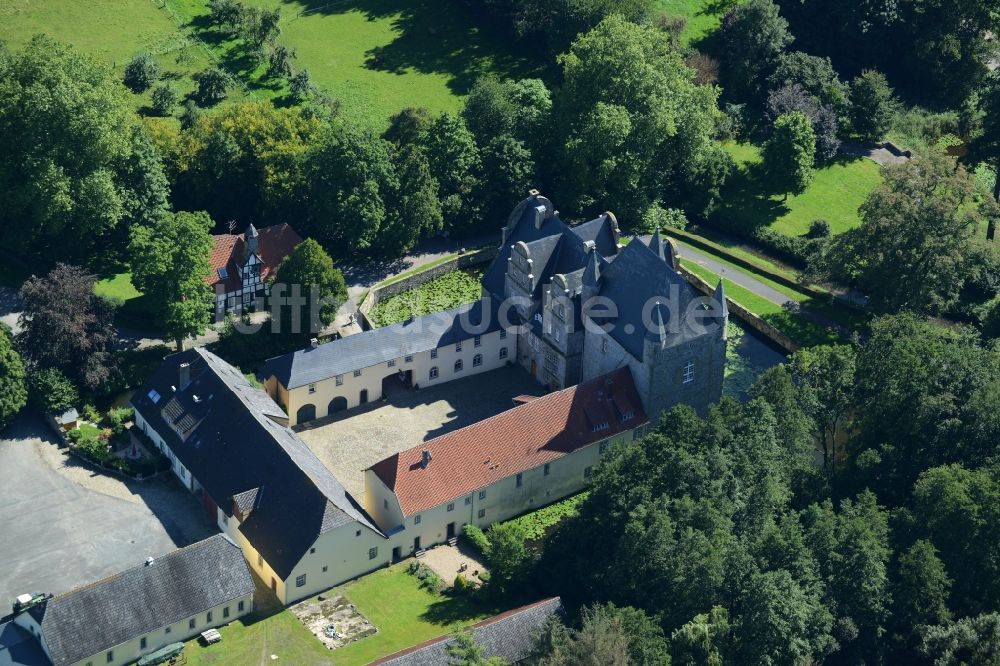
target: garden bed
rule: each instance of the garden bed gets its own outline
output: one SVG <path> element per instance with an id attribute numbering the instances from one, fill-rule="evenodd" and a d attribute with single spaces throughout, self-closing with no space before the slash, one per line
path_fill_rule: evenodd
<path id="1" fill-rule="evenodd" d="M 420 285 L 402 292 L 379 303 L 371 312 L 369 317 L 373 324 L 380 327 L 404 321 L 411 317 L 416 317 L 457 307 L 478 300 L 482 293 L 481 280 L 483 274 L 481 270 L 467 269 L 452 272 Z"/>

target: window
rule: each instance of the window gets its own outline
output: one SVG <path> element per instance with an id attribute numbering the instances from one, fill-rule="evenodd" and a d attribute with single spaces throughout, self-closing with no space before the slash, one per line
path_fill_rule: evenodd
<path id="1" fill-rule="evenodd" d="M 315 554 L 316 550 L 314 546 L 313 548 L 310 548 L 310 554 Z"/>
<path id="2" fill-rule="evenodd" d="M 378 549 L 377 547 L 373 547 L 369 549 L 368 555 L 370 560 L 374 559 L 377 557 Z"/>
<path id="3" fill-rule="evenodd" d="M 463 369 L 463 363 L 462 359 L 460 359 L 455 361 L 454 368 L 454 372 L 461 372 Z"/>
<path id="4" fill-rule="evenodd" d="M 435 366 L 430 369 L 429 376 L 430 379 L 434 379 L 438 378 L 439 374 L 439 370 L 437 366 Z"/>
<path id="5" fill-rule="evenodd" d="M 223 607 L 223 618 L 228 618 L 230 614 L 230 610 L 228 606 Z"/>
<path id="6" fill-rule="evenodd" d="M 386 509 L 386 511 L 389 507 L 387 499 L 384 499 L 383 501 L 384 509 Z"/>
<path id="7" fill-rule="evenodd" d="M 343 379 L 344 381 L 343 375 L 337 375 L 335 378 L 336 386 L 342 386 L 343 384 Z"/>
<path id="8" fill-rule="evenodd" d="M 140 638 L 140 649 L 144 650 L 147 646 L 147 636 L 146 638 L 145 636 Z"/>
<path id="9" fill-rule="evenodd" d="M 543 476 L 548 476 L 550 473 L 550 465 L 549 463 L 545 463 L 543 470 Z"/>
<path id="10" fill-rule="evenodd" d="M 170 634 L 172 630 L 172 627 L 168 625 L 168 626 L 165 627 L 165 634 Z"/>
<path id="11" fill-rule="evenodd" d="M 630 420 L 634 418 L 635 414 L 634 410 L 629 410 L 624 413 L 621 420 L 624 422 Z"/>
<path id="12" fill-rule="evenodd" d="M 608 340 L 605 336 L 603 339 L 602 337 L 601 351 L 606 354 L 608 351 L 609 345 Z"/>
<path id="13" fill-rule="evenodd" d="M 306 583 L 306 574 L 303 574 L 296 577 L 296 587 L 304 587 Z"/>
<path id="14" fill-rule="evenodd" d="M 262 567 L 263 565 L 263 559 L 262 555 L 258 553 L 257 560 L 258 567 Z"/>
<path id="15" fill-rule="evenodd" d="M 474 338 L 474 347 L 480 347 L 481 345 L 481 336 L 477 334 Z"/>
<path id="16" fill-rule="evenodd" d="M 587 466 L 584 470 L 584 477 L 589 479 L 592 475 L 593 471 L 593 467 L 591 466 Z"/>
<path id="17" fill-rule="evenodd" d="M 482 355 L 480 354 L 476 354 L 473 359 L 473 367 L 478 367 L 482 365 L 483 359 Z"/>
<path id="18" fill-rule="evenodd" d="M 480 518 L 480 519 L 485 517 L 485 509 L 479 509 L 478 512 L 478 518 Z"/>
<path id="19" fill-rule="evenodd" d="M 354 377 L 358 377 L 362 376 L 362 370 L 360 369 L 358 369 L 353 371 L 353 375 Z"/>
<path id="20" fill-rule="evenodd" d="M 486 496 L 486 491 L 484 490 L 479 492 L 479 498 L 480 500 L 484 500 Z"/>
<path id="21" fill-rule="evenodd" d="M 356 531 L 356 537 L 360 537 L 361 535 L 361 530 L 359 529 L 357 530 Z"/>
<path id="22" fill-rule="evenodd" d="M 445 509 L 449 512 L 453 511 L 455 507 L 455 504 L 452 502 L 447 505 L 447 509 Z"/>
<path id="23" fill-rule="evenodd" d="M 504 359 L 508 357 L 508 348 L 504 347 L 499 350 L 499 357 L 500 359 Z"/>
<path id="24" fill-rule="evenodd" d="M 521 487 L 523 484 L 523 475 L 519 472 L 516 476 L 516 487 Z"/>
<path id="25" fill-rule="evenodd" d="M 507 335 L 507 330 L 505 329 L 501 329 L 499 333 L 499 337 L 502 341 L 502 339 L 506 339 Z"/>
<path id="26" fill-rule="evenodd" d="M 316 391 L 316 387 L 314 383 L 310 383 L 309 385 L 308 383 L 308 393 L 313 395 Z"/>
<path id="27" fill-rule="evenodd" d="M 154 404 L 158 404 L 158 403 L 161 398 L 160 394 L 155 390 L 151 389 L 148 393 L 148 397 Z"/>
<path id="28" fill-rule="evenodd" d="M 455 351 L 457 352 L 461 352 L 462 350 L 462 342 L 460 341 L 456 343 L 455 347 Z"/>
<path id="29" fill-rule="evenodd" d="M 561 341 L 561 329 L 557 328 L 553 328 L 552 333 L 552 334 L 554 338 L 557 342 Z"/>
<path id="30" fill-rule="evenodd" d="M 194 629 L 196 625 L 196 620 L 193 618 L 189 620 L 189 629 Z"/>
<path id="31" fill-rule="evenodd" d="M 324 572 L 324 573 L 328 571 L 328 566 L 324 565 L 322 568 L 322 572 Z"/>
<path id="32" fill-rule="evenodd" d="M 466 497 L 464 502 L 466 506 L 471 505 L 472 501 L 472 497 L 470 496 L 468 497 Z"/>
<path id="33" fill-rule="evenodd" d="M 109 650 L 106 654 L 106 659 L 107 663 L 110 663 L 114 661 L 114 654 L 113 650 Z"/>
<path id="34" fill-rule="evenodd" d="M 394 367 L 396 363 L 394 359 L 388 361 L 387 364 L 388 367 Z"/>
<path id="35" fill-rule="evenodd" d="M 208 611 L 206 614 L 206 622 L 208 623 L 212 623 L 213 621 L 213 615 L 212 611 Z"/>
<path id="36" fill-rule="evenodd" d="M 243 612 L 245 607 L 245 602 L 241 600 L 241 601 L 238 602 L 238 612 Z"/>
<path id="37" fill-rule="evenodd" d="M 404 362 L 407 363 L 411 363 L 413 359 L 413 356 L 411 355 L 406 355 L 404 358 Z"/>
<path id="38" fill-rule="evenodd" d="M 596 423 L 592 425 L 592 432 L 598 432 L 609 428 L 609 422 L 599 422 L 601 423 Z"/>
<path id="39" fill-rule="evenodd" d="M 533 335 L 529 335 L 529 343 L 532 350 L 537 351 L 540 349 L 540 345 L 539 341 L 537 337 Z"/>
<path id="40" fill-rule="evenodd" d="M 438 350 L 433 348 L 430 352 L 430 358 L 435 360 L 438 356 Z"/>
<path id="41" fill-rule="evenodd" d="M 421 523 L 421 517 L 420 515 L 416 515 L 415 517 L 414 515 L 414 524 L 416 525 Z"/>
<path id="42" fill-rule="evenodd" d="M 689 362 L 684 366 L 683 373 L 683 383 L 691 383 L 694 379 L 694 362 Z"/>
<path id="43" fill-rule="evenodd" d="M 600 454 L 604 454 L 609 446 L 609 442 L 607 440 L 603 441 L 599 444 L 599 452 Z"/>

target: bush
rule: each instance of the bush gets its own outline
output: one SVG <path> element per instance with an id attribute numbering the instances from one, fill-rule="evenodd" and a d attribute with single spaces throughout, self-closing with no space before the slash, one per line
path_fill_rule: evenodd
<path id="1" fill-rule="evenodd" d="M 462 534 L 465 539 L 476 551 L 485 556 L 489 551 L 490 547 L 490 543 L 484 532 L 476 526 L 471 524 L 464 524 Z"/>
<path id="2" fill-rule="evenodd" d="M 135 93 L 141 93 L 148 89 L 158 77 L 160 73 L 159 66 L 149 53 L 144 53 L 135 56 L 125 67 L 123 80 L 125 85 Z"/>
<path id="3" fill-rule="evenodd" d="M 453 592 L 460 595 L 468 593 L 470 589 L 470 585 L 467 579 L 460 573 L 458 573 L 455 578 L 453 586 Z"/>
<path id="4" fill-rule="evenodd" d="M 80 412 L 85 420 L 95 424 L 99 423 L 102 419 L 101 414 L 94 404 L 85 404 Z"/>
<path id="5" fill-rule="evenodd" d="M 807 235 L 807 237 L 812 239 L 825 238 L 829 237 L 831 233 L 830 223 L 826 220 L 822 219 L 816 219 L 811 222 Z"/>
<path id="6" fill-rule="evenodd" d="M 134 416 L 134 412 L 132 408 L 126 407 L 120 407 L 109 410 L 107 414 L 107 421 L 114 435 L 121 435 L 125 430 L 125 423 L 132 420 Z"/>
<path id="7" fill-rule="evenodd" d="M 169 116 L 178 100 L 177 92 L 168 84 L 163 84 L 156 87 L 152 94 L 152 108 L 155 114 L 159 116 Z"/>
<path id="8" fill-rule="evenodd" d="M 60 414 L 74 406 L 79 401 L 79 394 L 75 385 L 60 371 L 54 368 L 43 368 L 30 373 L 28 380 L 30 400 L 37 408 L 52 414 Z"/>
<path id="9" fill-rule="evenodd" d="M 685 229 L 688 225 L 688 220 L 683 211 L 675 208 L 664 208 L 657 202 L 648 207 L 643 214 L 641 224 L 642 230 L 648 233 L 667 228 L 672 228 Z"/>

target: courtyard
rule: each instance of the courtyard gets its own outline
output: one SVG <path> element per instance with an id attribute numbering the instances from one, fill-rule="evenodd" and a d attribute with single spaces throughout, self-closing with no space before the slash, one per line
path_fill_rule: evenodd
<path id="1" fill-rule="evenodd" d="M 299 432 L 300 437 L 353 495 L 361 501 L 364 493 L 364 470 L 384 458 L 439 436 L 489 417 L 513 407 L 513 398 L 519 395 L 543 395 L 543 388 L 520 366 L 508 366 L 493 371 L 445 383 L 434 387 L 413 390 L 400 386 L 391 386 L 386 399 L 336 416 L 318 421 Z"/>
<path id="2" fill-rule="evenodd" d="M 143 482 L 124 481 L 96 471 L 68 456 L 57 444 L 54 435 L 39 417 L 22 416 L 9 427 L 0 441 L 0 522 L 5 528 L 0 543 L 0 600 L 7 608 L 17 594 L 44 592 L 58 594 L 140 564 L 148 556 L 156 557 L 214 534 L 196 499 L 165 475 Z"/>

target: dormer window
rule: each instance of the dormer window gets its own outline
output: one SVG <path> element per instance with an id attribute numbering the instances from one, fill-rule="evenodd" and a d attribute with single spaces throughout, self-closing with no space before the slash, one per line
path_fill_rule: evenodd
<path id="1" fill-rule="evenodd" d="M 605 421 L 606 422 L 597 423 L 592 425 L 592 432 L 597 432 L 609 429 L 609 422 Z"/>
<path id="2" fill-rule="evenodd" d="M 625 412 L 622 416 L 621 420 L 624 422 L 624 421 L 628 421 L 634 418 L 635 414 L 634 410 L 630 410 Z"/>
<path id="3" fill-rule="evenodd" d="M 229 275 L 227 270 L 224 266 L 217 269 L 219 278 L 224 281 L 228 279 Z"/>

